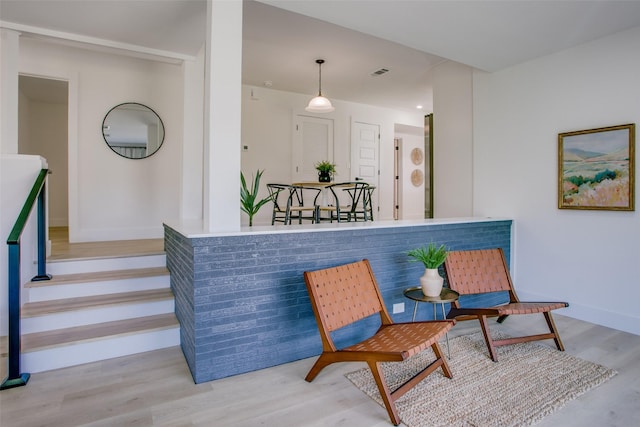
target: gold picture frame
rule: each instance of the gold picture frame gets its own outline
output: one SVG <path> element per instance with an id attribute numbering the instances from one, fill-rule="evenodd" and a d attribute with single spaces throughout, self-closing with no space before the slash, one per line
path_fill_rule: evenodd
<path id="1" fill-rule="evenodd" d="M 635 123 L 615 126 L 562 133 L 558 134 L 558 209 L 634 211 L 635 139 Z"/>

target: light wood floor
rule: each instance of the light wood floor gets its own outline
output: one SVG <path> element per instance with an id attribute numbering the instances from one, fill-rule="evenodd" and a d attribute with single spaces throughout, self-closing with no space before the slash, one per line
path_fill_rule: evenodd
<path id="1" fill-rule="evenodd" d="M 120 241 L 69 243 L 67 227 L 49 227 L 49 238 L 51 241 L 51 254 L 46 261 L 52 261 L 82 258 L 91 258 L 118 257 L 132 255 L 146 255 L 164 253 L 164 239 L 158 239 L 130 240 Z"/>
<path id="2" fill-rule="evenodd" d="M 192 380 L 180 349 L 175 347 L 167 349 L 33 375 L 27 386 L 0 392 L 0 425 L 4 427 L 25 426 L 235 426 L 322 426 L 379 427 L 391 425 L 385 410 L 351 384 L 343 375 L 365 365 L 354 363 L 335 364 L 324 369 L 312 383 L 305 382 L 304 377 L 316 358 L 311 358 L 242 375 L 196 385 Z M 640 419 L 640 337 L 562 316 L 555 315 L 567 353 L 616 369 L 619 373 L 613 379 L 581 396 L 542 421 L 538 426 L 637 426 Z M 513 334 L 543 327 L 542 316 L 512 316 L 502 326 L 491 321 L 492 327 Z M 458 322 L 452 331 L 452 336 L 478 331 L 477 321 Z"/>

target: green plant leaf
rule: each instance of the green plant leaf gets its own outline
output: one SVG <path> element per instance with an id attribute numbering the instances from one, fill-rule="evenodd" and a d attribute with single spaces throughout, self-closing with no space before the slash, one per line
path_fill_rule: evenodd
<path id="1" fill-rule="evenodd" d="M 407 254 L 411 259 L 410 261 L 417 261 L 422 262 L 425 268 L 433 269 L 438 267 L 445 262 L 448 252 L 445 245 L 436 246 L 433 242 L 427 247 L 421 247 L 408 251 Z"/>
<path id="2" fill-rule="evenodd" d="M 315 163 L 315 167 L 318 171 L 323 172 L 327 172 L 331 174 L 335 173 L 336 169 L 335 170 L 336 165 L 328 161 L 325 160 Z"/>
<path id="3" fill-rule="evenodd" d="M 247 183 L 242 171 L 241 174 L 241 186 L 240 190 L 241 210 L 249 215 L 249 225 L 252 226 L 254 217 L 262 206 L 272 200 L 271 194 L 264 199 L 258 200 L 258 196 L 261 176 L 264 171 L 257 170 L 253 181 L 250 188 L 247 188 Z"/>

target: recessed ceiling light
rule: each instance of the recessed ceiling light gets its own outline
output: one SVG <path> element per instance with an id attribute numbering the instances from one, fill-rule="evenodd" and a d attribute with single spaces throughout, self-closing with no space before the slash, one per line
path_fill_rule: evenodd
<path id="1" fill-rule="evenodd" d="M 421 105 L 417 105 L 416 107 L 417 109 L 421 109 L 424 107 Z"/>

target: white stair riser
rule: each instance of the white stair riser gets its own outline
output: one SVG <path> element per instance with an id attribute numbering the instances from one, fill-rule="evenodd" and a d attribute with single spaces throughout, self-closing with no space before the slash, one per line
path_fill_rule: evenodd
<path id="1" fill-rule="evenodd" d="M 175 328 L 165 329 L 145 332 L 123 336 L 117 336 L 85 342 L 75 343 L 71 345 L 57 347 L 30 352 L 22 353 L 21 358 L 21 371 L 35 373 L 93 362 L 118 357 L 140 353 L 180 345 L 179 328 Z"/>
<path id="2" fill-rule="evenodd" d="M 104 271 L 126 270 L 138 268 L 143 268 L 162 267 L 166 266 L 166 255 L 154 255 L 130 257 L 120 257 L 97 259 L 62 261 L 53 261 L 47 262 L 47 273 L 53 275 L 81 273 Z"/>
<path id="3" fill-rule="evenodd" d="M 76 310 L 28 318 L 22 318 L 21 323 L 21 333 L 26 334 L 100 323 L 170 313 L 174 313 L 174 299 L 166 299 L 168 300 L 153 301 L 91 308 L 91 309 Z"/>
<path id="4" fill-rule="evenodd" d="M 160 276 L 113 280 L 95 282 L 91 282 L 45 286 L 39 286 L 26 288 L 27 293 L 26 302 L 34 302 L 79 297 L 111 294 L 127 292 L 169 288 L 170 284 L 170 279 L 168 275 Z"/>

